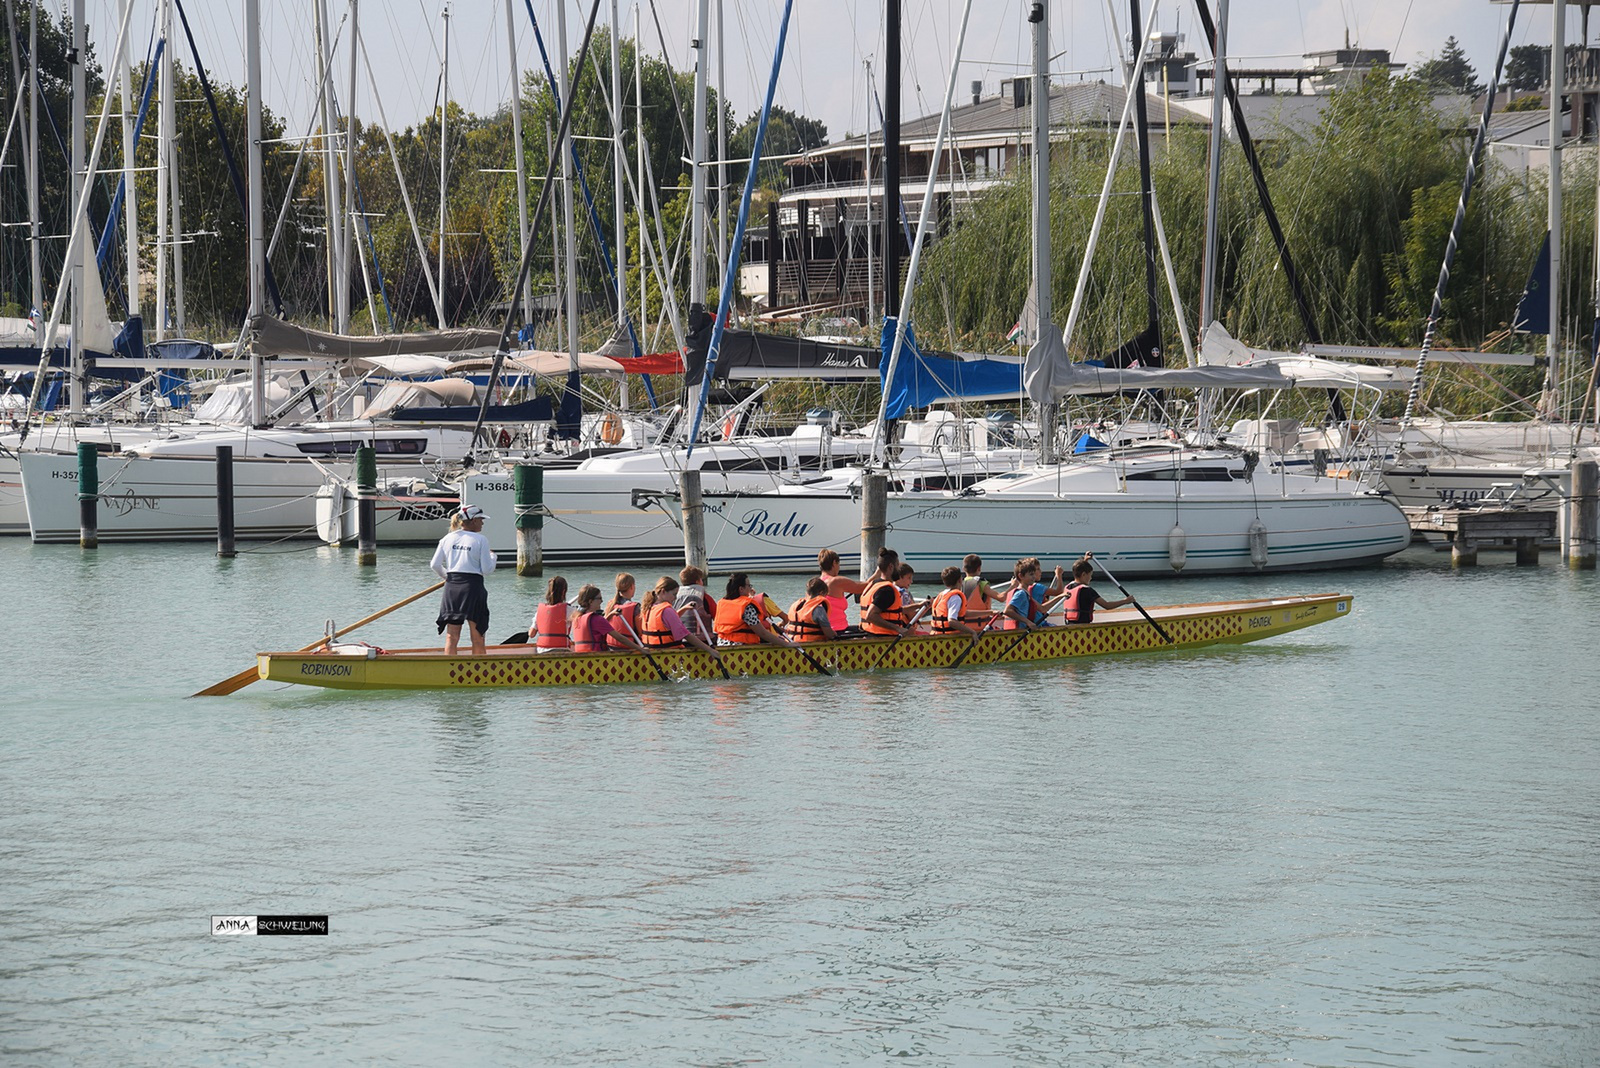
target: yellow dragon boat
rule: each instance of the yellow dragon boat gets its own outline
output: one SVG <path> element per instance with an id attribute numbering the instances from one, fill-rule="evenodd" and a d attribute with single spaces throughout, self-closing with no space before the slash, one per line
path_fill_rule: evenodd
<path id="1" fill-rule="evenodd" d="M 1148 610 L 1152 621 L 1129 609 L 1101 613 L 1093 624 L 1048 627 L 1028 634 L 991 630 L 978 637 L 921 635 L 805 643 L 802 650 L 765 645 L 724 647 L 720 650 L 723 665 L 732 678 L 897 669 L 940 669 L 1040 663 L 1098 656 L 1251 642 L 1348 616 L 1354 599 L 1347 594 L 1317 595 L 1156 607 Z M 363 645 L 347 645 L 316 652 L 270 652 L 258 654 L 258 675 L 264 680 L 340 689 L 423 689 L 502 688 L 643 683 L 724 677 L 715 660 L 704 652 L 680 648 L 652 649 L 648 657 L 637 652 L 535 654 L 529 645 L 494 646 L 483 656 L 446 655 L 440 648 L 386 651 Z"/>

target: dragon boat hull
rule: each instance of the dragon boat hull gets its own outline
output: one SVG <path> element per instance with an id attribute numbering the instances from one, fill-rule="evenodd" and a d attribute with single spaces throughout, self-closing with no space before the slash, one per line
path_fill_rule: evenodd
<path id="1" fill-rule="evenodd" d="M 1027 636 L 1001 631 L 986 632 L 975 645 L 965 636 L 909 636 L 893 644 L 886 638 L 807 643 L 804 650 L 829 672 L 857 672 L 875 669 L 935 669 L 1006 664 L 1038 663 L 1097 656 L 1251 642 L 1349 615 L 1354 598 L 1346 594 L 1318 595 L 1157 607 L 1150 614 L 1174 640 L 1169 645 L 1141 615 L 1128 609 L 1105 613 L 1091 625 L 1055 626 Z M 511 688 L 660 682 L 656 666 L 673 680 L 722 678 L 716 663 L 704 652 L 682 649 L 652 651 L 650 659 L 636 653 L 533 653 L 529 646 L 496 646 L 483 656 L 448 656 L 438 649 L 318 653 L 276 652 L 257 654 L 261 679 L 337 689 L 420 689 Z M 769 646 L 738 646 L 721 649 L 724 664 L 733 677 L 812 674 L 819 670 L 798 650 Z"/>

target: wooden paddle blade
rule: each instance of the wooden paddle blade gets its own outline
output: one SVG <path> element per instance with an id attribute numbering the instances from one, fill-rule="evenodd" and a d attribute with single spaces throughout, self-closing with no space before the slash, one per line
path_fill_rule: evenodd
<path id="1" fill-rule="evenodd" d="M 260 678 L 258 667 L 252 667 L 189 696 L 193 697 L 224 696 L 229 695 L 259 680 Z"/>

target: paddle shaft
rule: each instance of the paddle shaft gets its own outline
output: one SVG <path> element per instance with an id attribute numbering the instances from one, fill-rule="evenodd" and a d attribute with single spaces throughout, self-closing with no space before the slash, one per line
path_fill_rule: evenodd
<path id="1" fill-rule="evenodd" d="M 297 650 L 303 653 L 313 651 L 326 644 L 442 588 L 446 584 L 442 580 L 354 623 Z M 260 679 L 258 667 L 252 667 L 193 694 L 190 696 L 226 696 Z"/>
<path id="2" fill-rule="evenodd" d="M 1000 613 L 991 614 L 989 619 L 971 640 L 969 644 L 949 666 L 951 668 L 959 667 L 964 661 L 975 649 L 980 639 L 994 624 L 999 619 L 1003 617 Z"/>
<path id="3" fill-rule="evenodd" d="M 887 657 L 901 639 L 911 632 L 929 606 L 926 601 L 913 616 L 906 626 L 906 630 L 897 635 L 874 663 L 869 667 L 869 671 L 875 670 Z"/>
<path id="4" fill-rule="evenodd" d="M 1156 622 L 1138 601 L 1131 594 L 1115 576 L 1097 560 L 1090 556 L 1088 557 L 1099 569 L 1131 602 L 1143 617 L 1168 644 L 1175 644 L 1174 640 L 1160 624 Z"/>
<path id="5" fill-rule="evenodd" d="M 639 649 L 662 681 L 672 681 L 646 648 L 637 633 L 627 619 L 619 611 L 616 616 L 627 629 L 629 635 L 639 645 Z"/>

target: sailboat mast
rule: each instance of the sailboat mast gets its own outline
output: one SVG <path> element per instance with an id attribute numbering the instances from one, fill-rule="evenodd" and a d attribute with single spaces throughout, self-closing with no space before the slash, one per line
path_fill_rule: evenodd
<path id="1" fill-rule="evenodd" d="M 872 137 L 871 122 L 873 87 L 870 58 L 863 61 L 864 71 L 864 101 L 865 123 L 863 169 L 863 177 L 867 270 L 867 294 L 866 323 L 870 327 L 877 323 L 875 297 L 875 245 L 876 235 L 873 225 L 871 186 L 872 164 Z M 776 253 L 770 253 L 771 259 L 776 260 Z"/>
<path id="2" fill-rule="evenodd" d="M 320 147 L 323 181 L 323 202 L 325 217 L 325 272 L 329 329 L 338 332 L 339 315 L 337 244 L 334 236 L 339 229 L 337 218 L 340 199 L 337 190 L 338 177 L 335 166 L 334 126 L 331 96 L 331 77 L 325 77 L 320 82 L 319 102 L 322 134 Z M 316 0 L 313 23 L 319 62 L 323 71 L 331 71 L 331 48 L 327 12 L 327 0 Z"/>
<path id="3" fill-rule="evenodd" d="M 1140 198 L 1144 235 L 1144 258 L 1146 272 L 1147 328 L 1156 346 L 1160 346 L 1156 246 L 1153 212 L 1153 190 L 1151 181 L 1149 136 L 1144 74 L 1144 68 L 1140 66 L 1130 72 L 1127 82 L 1130 91 L 1135 93 L 1135 119 L 1140 175 Z M 1131 32 L 1138 33 L 1143 24 L 1139 0 L 1129 0 Z M 1136 57 L 1147 53 L 1141 46 L 1131 49 Z"/>
<path id="4" fill-rule="evenodd" d="M 559 151 L 562 165 L 562 221 L 565 233 L 566 295 L 566 332 L 570 374 L 579 373 L 579 318 L 577 298 L 577 265 L 571 128 L 569 124 L 562 129 Z M 561 98 L 565 107 L 572 108 L 570 69 L 571 65 L 566 28 L 566 2 L 556 3 L 558 33 L 559 77 Z"/>
<path id="5" fill-rule="evenodd" d="M 693 135 L 691 186 L 691 224 L 690 331 L 696 334 L 705 320 L 706 264 L 706 182 L 705 165 L 707 146 L 706 114 L 707 106 L 707 73 L 709 22 L 709 0 L 699 0 L 696 36 L 692 46 L 696 56 L 693 98 Z"/>
<path id="6" fill-rule="evenodd" d="M 1549 332 L 1547 336 L 1545 405 L 1549 418 L 1561 420 L 1563 413 L 1561 290 L 1562 246 L 1562 148 L 1563 126 L 1562 99 L 1564 95 L 1566 0 L 1554 0 L 1553 6 L 1550 76 L 1548 220 L 1550 243 L 1548 300 L 1549 304 Z"/>
<path id="7" fill-rule="evenodd" d="M 1219 223 L 1218 214 L 1220 190 L 1221 152 L 1224 134 L 1223 125 L 1226 73 L 1225 59 L 1229 0 L 1218 0 L 1215 33 L 1212 43 L 1214 60 L 1210 152 L 1209 156 L 1202 283 L 1199 321 L 1201 334 L 1216 317 L 1216 300 L 1219 241 Z"/>
<path id="8" fill-rule="evenodd" d="M 129 47 L 127 42 L 118 57 L 123 104 L 122 127 L 124 166 L 124 213 L 125 229 L 127 312 L 130 317 L 140 313 L 141 301 L 138 243 L 138 219 L 136 203 L 136 146 L 133 129 L 137 107 L 133 90 Z M 120 0 L 121 9 L 124 13 L 133 0 Z"/>
<path id="9" fill-rule="evenodd" d="M 32 308 L 35 312 L 35 339 L 42 347 L 45 324 L 40 233 L 38 68 L 38 27 L 39 7 L 29 6 L 29 59 L 28 82 L 30 116 L 27 175 L 28 180 L 30 259 Z"/>
<path id="10" fill-rule="evenodd" d="M 727 165 L 726 42 L 724 11 L 726 0 L 717 0 L 717 101 L 718 241 L 718 258 L 719 270 L 724 270 L 728 260 L 729 191 Z"/>
<path id="11" fill-rule="evenodd" d="M 899 306 L 900 272 L 899 228 L 900 224 L 900 178 L 901 0 L 886 0 L 886 42 L 884 117 L 884 307 L 885 313 Z"/>
<path id="12" fill-rule="evenodd" d="M 349 12 L 350 26 L 349 40 L 350 58 L 348 93 L 345 105 L 344 144 L 345 153 L 344 170 L 344 212 L 340 229 L 340 273 L 339 284 L 341 320 L 338 329 L 339 334 L 348 332 L 351 318 L 350 289 L 355 245 L 356 215 L 355 190 L 356 84 L 359 35 L 358 0 L 350 0 Z"/>
<path id="13" fill-rule="evenodd" d="M 527 182 L 524 157 L 521 97 L 521 75 L 518 61 L 516 23 L 514 13 L 514 0 L 506 0 L 505 5 L 513 133 L 513 164 L 517 193 L 520 242 L 518 248 L 527 247 L 529 236 L 529 224 L 527 193 Z M 524 281 L 523 301 L 524 315 L 531 320 L 532 312 L 532 283 L 530 278 Z"/>
<path id="14" fill-rule="evenodd" d="M 260 0 L 245 0 L 248 178 L 249 312 L 252 319 L 265 312 L 266 249 L 264 219 L 264 188 L 261 138 L 262 122 L 260 32 Z M 259 428 L 266 424 L 264 358 L 252 347 L 250 358 L 251 392 L 251 423 Z"/>
<path id="15" fill-rule="evenodd" d="M 1032 27 L 1031 135 L 1032 139 L 1032 264 L 1036 309 L 1035 338 L 1043 338 L 1052 333 L 1052 258 L 1049 191 L 1050 153 L 1049 135 L 1050 91 L 1048 75 L 1049 53 L 1048 2 L 1032 2 L 1028 17 Z M 1055 462 L 1055 404 L 1052 400 L 1040 406 L 1040 462 L 1046 464 Z"/>
<path id="16" fill-rule="evenodd" d="M 449 33 L 450 5 L 445 3 L 441 17 L 443 26 L 441 82 L 440 131 L 439 152 L 440 156 L 438 251 L 438 276 L 441 299 L 445 291 L 446 257 L 448 157 L 447 141 L 449 90 Z M 438 328 L 445 329 L 449 325 L 442 316 Z"/>
<path id="17" fill-rule="evenodd" d="M 85 180 L 86 66 L 85 0 L 74 0 L 72 18 L 72 51 L 70 56 L 72 89 L 70 141 L 71 176 L 71 203 L 79 204 Z M 86 302 L 83 287 L 84 275 L 83 250 L 89 246 L 87 240 L 80 239 L 66 251 L 69 264 L 72 324 L 69 383 L 69 409 L 74 420 L 82 415 L 85 393 L 83 340 Z"/>
<path id="18" fill-rule="evenodd" d="M 616 293 L 616 318 L 618 331 L 623 330 L 627 321 L 626 302 L 627 283 L 625 190 L 627 158 L 623 134 L 624 106 L 622 92 L 619 28 L 620 20 L 618 0 L 611 0 L 611 95 L 615 125 L 613 133 L 615 271 L 617 280 Z"/>

